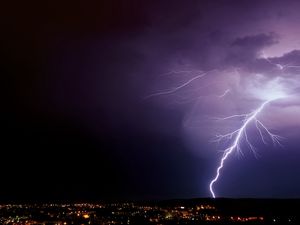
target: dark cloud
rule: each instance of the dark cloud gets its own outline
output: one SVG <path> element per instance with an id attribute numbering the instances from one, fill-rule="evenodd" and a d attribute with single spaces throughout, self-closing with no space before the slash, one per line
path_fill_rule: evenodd
<path id="1" fill-rule="evenodd" d="M 263 49 L 270 46 L 275 44 L 278 43 L 278 38 L 276 34 L 274 33 L 265 34 L 265 33 L 255 35 L 236 38 L 231 44 L 231 48 L 229 50 L 228 55 L 225 61 L 226 65 L 230 65 L 238 67 L 245 67 L 245 70 L 248 66 L 253 67 L 257 62 L 256 60 Z M 258 63 L 262 64 L 261 62 Z M 265 64 L 267 64 L 266 61 Z"/>
<path id="2" fill-rule="evenodd" d="M 278 43 L 278 38 L 275 33 L 272 33 L 268 34 L 259 34 L 251 36 L 246 36 L 241 38 L 237 38 L 237 39 L 233 41 L 232 46 L 237 46 L 241 48 L 245 48 L 248 49 L 248 47 L 251 51 L 256 50 L 256 51 L 260 50 L 265 47 Z"/>
<path id="3" fill-rule="evenodd" d="M 277 67 L 281 67 L 280 69 L 284 70 L 288 75 L 299 75 L 300 69 L 300 50 L 293 50 L 293 51 L 286 53 L 280 57 L 275 57 L 268 59 L 275 64 L 277 64 Z"/>

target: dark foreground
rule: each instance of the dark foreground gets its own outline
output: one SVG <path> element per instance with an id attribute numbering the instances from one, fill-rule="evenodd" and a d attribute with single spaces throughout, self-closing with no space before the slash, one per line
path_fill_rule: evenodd
<path id="1" fill-rule="evenodd" d="M 4 204 L 0 205 L 0 224 L 57 224 L 61 225 L 74 224 L 154 224 L 253 224 L 300 224 L 300 200 L 276 200 L 254 199 L 192 199 L 190 200 L 176 200 L 153 202 L 118 202 L 86 203 L 74 203 L 20 204 Z"/>

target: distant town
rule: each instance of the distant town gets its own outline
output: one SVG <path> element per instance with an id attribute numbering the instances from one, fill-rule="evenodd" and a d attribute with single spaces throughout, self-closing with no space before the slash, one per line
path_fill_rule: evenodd
<path id="1" fill-rule="evenodd" d="M 79 224 L 101 224 L 105 225 L 134 224 L 151 224 L 155 225 L 174 224 L 275 224 L 299 224 L 300 210 L 300 200 L 273 200 L 251 199 L 192 199 L 190 200 L 179 200 L 139 202 L 113 202 L 91 203 L 52 203 L 10 204 L 4 204 L 0 205 L 0 224 L 29 224 L 41 225 L 54 224 L 58 225 Z"/>

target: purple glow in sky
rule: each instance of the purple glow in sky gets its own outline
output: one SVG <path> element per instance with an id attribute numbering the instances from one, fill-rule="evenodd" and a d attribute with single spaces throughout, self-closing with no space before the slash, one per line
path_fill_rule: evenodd
<path id="1" fill-rule="evenodd" d="M 221 171 L 225 165 L 227 159 L 232 153 L 236 152 L 243 155 L 243 149 L 246 148 L 250 149 L 257 156 L 257 147 L 252 142 L 259 137 L 264 145 L 270 144 L 281 146 L 282 137 L 271 132 L 258 118 L 270 103 L 278 101 L 284 101 L 287 99 L 296 99 L 299 94 L 297 90 L 299 89 L 299 82 L 295 79 L 287 77 L 277 76 L 274 78 L 268 78 L 262 73 L 249 74 L 253 79 L 245 80 L 244 87 L 237 86 L 239 87 L 230 86 L 220 95 L 216 94 L 211 96 L 215 97 L 216 104 L 220 103 L 220 99 L 229 98 L 228 94 L 233 90 L 241 97 L 240 101 L 243 101 L 243 104 L 253 101 L 262 101 L 261 105 L 254 109 L 249 113 L 241 113 L 241 114 L 234 112 L 223 118 L 219 118 L 219 120 L 228 120 L 240 118 L 242 122 L 235 130 L 221 135 L 216 136 L 217 143 L 224 142 L 228 145 L 223 152 L 215 177 L 209 182 L 209 190 L 214 199 L 216 196 L 213 186 L 218 180 L 221 175 Z M 146 97 L 146 99 L 160 96 L 173 94 L 175 95 L 183 89 L 189 89 L 191 83 L 206 76 L 210 76 L 211 71 L 207 72 L 203 72 L 179 70 L 180 71 L 172 71 L 167 75 L 178 74 L 194 73 L 194 76 L 181 84 L 168 90 L 157 92 Z M 263 60 L 264 60 L 273 66 L 274 73 L 282 72 L 283 68 L 282 64 L 278 63 L 273 63 L 271 59 L 264 57 Z M 218 79 L 221 79 L 221 84 L 223 81 L 218 73 L 222 74 L 222 71 L 217 71 L 213 78 L 214 82 L 208 84 L 208 86 L 214 87 L 214 84 L 218 82 Z M 252 122 L 255 124 L 256 134 L 248 135 L 248 130 Z M 202 101 L 209 96 L 203 95 L 198 95 L 198 101 Z M 191 91 L 200 92 L 196 87 L 192 87 Z M 185 99 L 190 100 L 194 101 L 193 97 L 190 96 Z M 290 105 L 289 107 L 297 106 L 299 102 L 294 105 Z M 293 68 L 298 68 L 298 65 L 294 65 Z M 237 77 L 241 75 L 236 72 Z"/>
<path id="2" fill-rule="evenodd" d="M 183 124 L 187 139 L 196 154 L 202 155 L 219 154 L 214 150 L 219 150 L 222 154 L 215 175 L 208 185 L 211 195 L 215 198 L 214 186 L 221 175 L 221 171 L 225 165 L 228 157 L 235 152 L 243 155 L 245 150 L 251 150 L 257 158 L 259 151 L 271 144 L 284 149 L 284 143 L 298 136 L 300 128 L 300 120 L 298 116 L 300 111 L 300 44 L 299 40 L 300 34 L 296 28 L 296 23 L 300 18 L 295 10 L 284 4 L 282 9 L 274 8 L 274 5 L 262 9 L 256 8 L 252 11 L 246 13 L 245 17 L 256 18 L 252 21 L 243 20 L 244 25 L 240 27 L 238 23 L 227 16 L 225 20 L 230 26 L 223 26 L 224 20 L 215 20 L 209 15 L 203 18 L 210 19 L 210 28 L 216 26 L 220 29 L 213 34 L 204 30 L 195 35 L 191 28 L 186 28 L 188 35 L 199 36 L 198 43 L 196 38 L 192 38 L 196 47 L 192 57 L 177 56 L 167 68 L 167 72 L 159 77 L 159 90 L 149 94 L 146 98 L 155 98 L 165 104 L 181 108 L 186 112 Z M 218 146 L 209 145 L 204 152 L 202 148 L 204 139 L 208 140 L 217 135 Z M 227 13 L 228 7 L 223 7 L 220 12 L 221 17 Z M 282 2 L 274 1 L 275 5 L 279 6 Z M 289 15 L 284 13 L 285 10 L 290 11 Z M 293 2 L 299 9 L 299 3 Z M 261 13 L 265 9 L 265 18 Z M 210 43 L 207 48 L 204 43 Z M 197 137 L 200 141 L 197 147 Z M 234 163 L 231 159 L 230 163 Z"/>
<path id="3" fill-rule="evenodd" d="M 212 190 L 217 197 L 255 197 L 300 198 L 300 192 L 300 30 L 300 2 L 296 0 L 181 0 L 164 1 L 117 0 L 113 1 L 32 1 L 21 1 L 17 4 L 7 1 L 1 9 L 2 20 L 1 71 L 5 86 L 2 90 L 4 99 L 3 131 L 1 159 L 16 159 L 14 171 L 6 169 L 11 166 L 11 160 L 6 160 L 1 166 L 6 184 L 0 188 L 0 199 L 44 197 L 57 198 L 68 196 L 76 198 L 155 199 L 203 197 L 212 196 Z M 216 175 L 222 159 L 229 152 L 216 182 L 209 187 Z M 29 185 L 20 190 L 17 177 Z M 36 175 L 36 164 L 45 176 Z M 49 182 L 49 176 L 56 182 Z"/>

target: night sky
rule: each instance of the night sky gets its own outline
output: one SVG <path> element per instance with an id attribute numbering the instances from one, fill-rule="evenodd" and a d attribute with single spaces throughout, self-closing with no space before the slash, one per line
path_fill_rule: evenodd
<path id="1" fill-rule="evenodd" d="M 24 1 L 3 3 L 0 10 L 1 20 L 1 112 L 1 175 L 0 200 L 71 200 L 156 199 L 210 197 L 208 185 L 214 176 L 222 154 L 228 143 L 213 143 L 215 135 L 233 131 L 241 124 L 239 119 L 221 121 L 217 118 L 252 112 L 264 101 L 273 96 L 284 95 L 288 97 L 272 103 L 260 114 L 260 118 L 272 133 L 282 136 L 282 146 L 274 145 L 268 139 L 266 144 L 260 139 L 254 126 L 249 126 L 249 138 L 256 148 L 257 155 L 253 154 L 244 139 L 241 154 L 233 153 L 228 160 L 214 189 L 220 197 L 243 197 L 296 198 L 300 197 L 300 30 L 300 2 L 295 0 L 206 0 L 175 0 L 169 1 L 108 0 L 95 2 L 85 1 Z M 204 72 L 208 74 L 194 80 L 181 88 L 175 89 Z"/>

